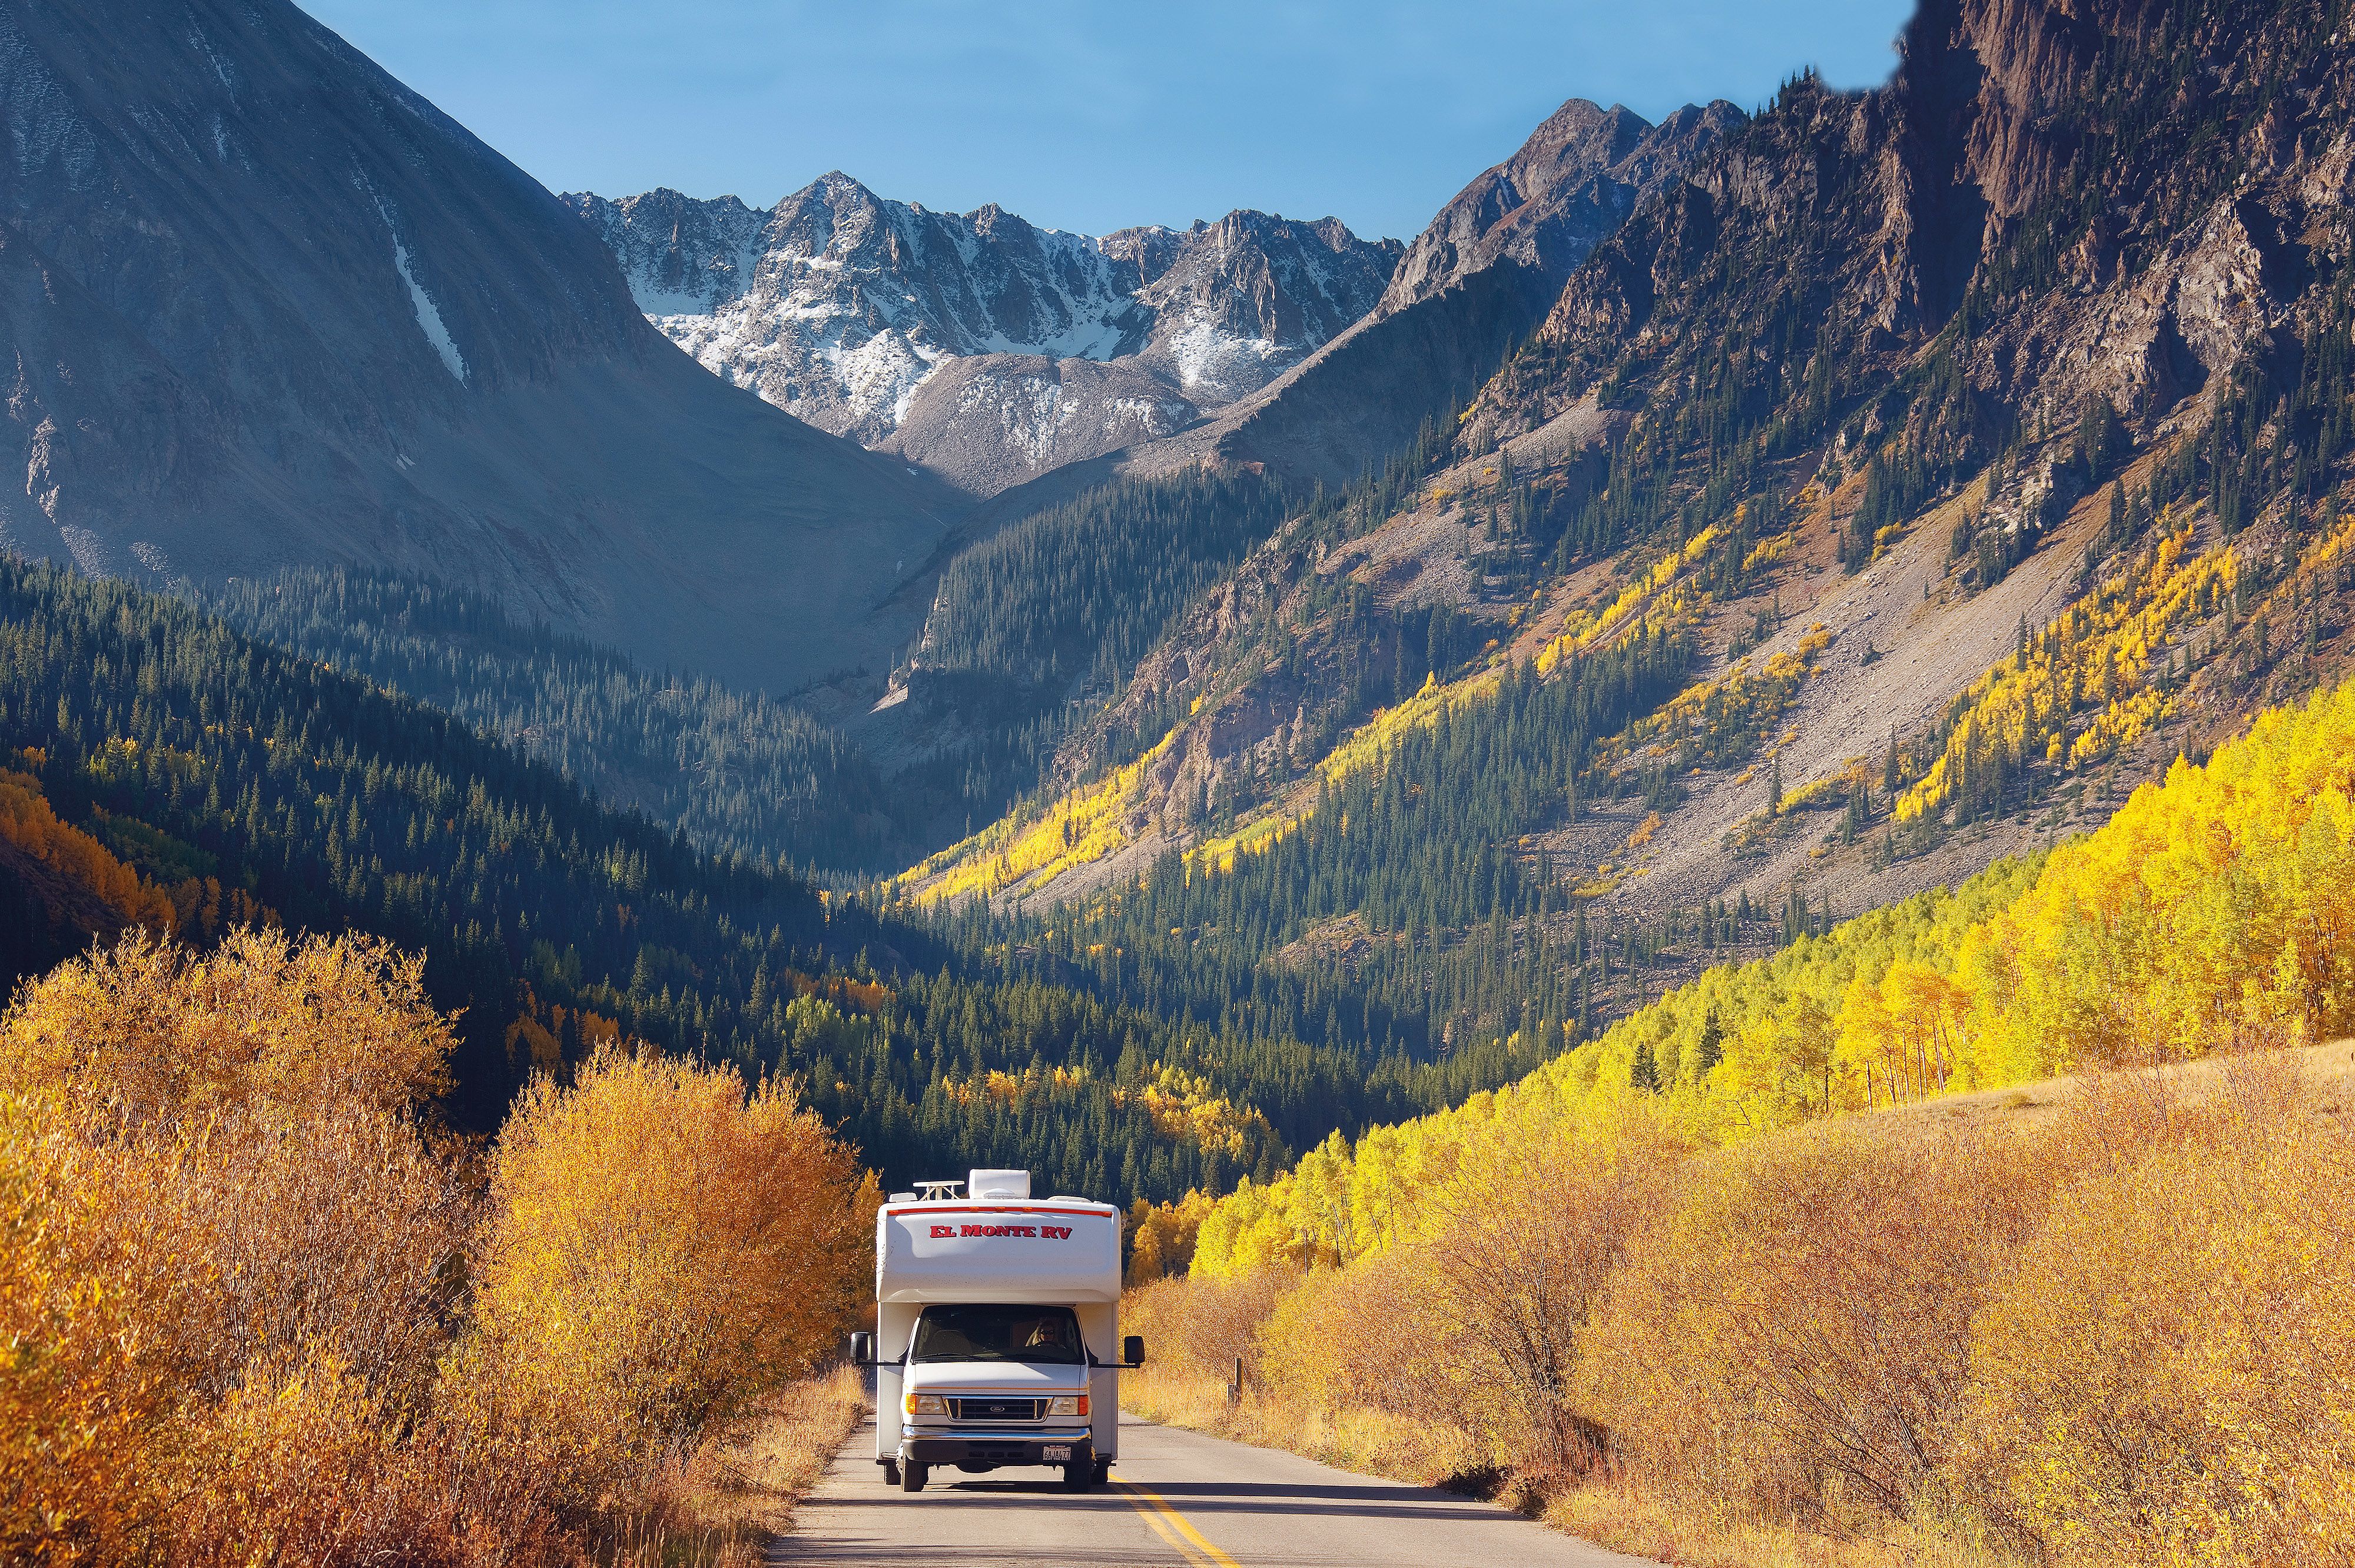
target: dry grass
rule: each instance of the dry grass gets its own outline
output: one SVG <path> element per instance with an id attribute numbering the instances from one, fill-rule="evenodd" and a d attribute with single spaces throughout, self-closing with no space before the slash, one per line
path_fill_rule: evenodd
<path id="1" fill-rule="evenodd" d="M 1231 1404 L 1223 1380 L 1164 1372 L 1124 1377 L 1124 1408 L 1148 1419 L 1243 1443 L 1284 1449 L 1342 1469 L 1435 1486 L 1455 1480 L 1483 1462 L 1478 1446 L 1462 1430 L 1367 1408 L 1324 1409 L 1302 1400 L 1248 1388 L 1241 1403 Z"/>
<path id="2" fill-rule="evenodd" d="M 646 1509 L 621 1531 L 611 1558 L 616 1568 L 750 1568 L 763 1561 L 770 1541 L 790 1528 L 795 1506 L 818 1479 L 858 1421 L 864 1404 L 860 1378 L 846 1365 L 798 1381 L 767 1397 L 735 1433 L 705 1443 L 657 1472 Z"/>
<path id="3" fill-rule="evenodd" d="M 1759 1519 L 1711 1494 L 1643 1484 L 1623 1478 L 1582 1483 L 1545 1501 L 1540 1517 L 1550 1526 L 1617 1552 L 1689 1568 L 2037 1568 L 2037 1561 L 1971 1534 L 1967 1528 L 1942 1531 L 1911 1528 L 1892 1530 L 1883 1538 L 1838 1538 L 1789 1524 Z"/>

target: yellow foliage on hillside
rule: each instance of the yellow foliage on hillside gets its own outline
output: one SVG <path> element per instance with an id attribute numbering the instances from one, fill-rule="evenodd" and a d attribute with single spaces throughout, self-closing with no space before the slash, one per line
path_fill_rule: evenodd
<path id="1" fill-rule="evenodd" d="M 1186 1272 L 1191 1261 L 1200 1224 L 1214 1203 L 1210 1194 L 1192 1189 L 1183 1198 L 1173 1202 L 1156 1205 L 1143 1198 L 1135 1200 L 1126 1222 L 1131 1255 L 1125 1276 L 1129 1285 L 1141 1285 Z"/>
<path id="2" fill-rule="evenodd" d="M 2229 546 L 2191 554 L 2190 534 L 2163 525 L 2158 543 L 2141 567 L 2109 580 L 2030 640 L 2026 653 L 1998 663 L 1959 695 L 1947 744 L 1921 778 L 1900 795 L 1893 809 L 1897 821 L 1912 821 L 1945 805 L 1970 747 L 1997 744 L 2021 759 L 2065 757 L 2073 767 L 2094 763 L 2147 732 L 2169 711 L 2169 695 L 2152 684 L 2152 656 L 2166 653 L 2170 634 L 2202 615 L 2235 585 L 2238 566 Z M 2091 717 L 2071 736 L 2075 715 L 2091 710 Z"/>
<path id="3" fill-rule="evenodd" d="M 1397 1228 L 1364 1215 L 1412 1213 L 1429 1182 L 1452 1168 L 1456 1150 L 1501 1118 L 1609 1115 L 1630 1085 L 1657 1085 L 1659 1103 L 1691 1138 L 1732 1142 L 1813 1117 L 1911 1101 L 1944 1092 L 2021 1082 L 2082 1067 L 2192 1057 L 2221 1047 L 2318 1040 L 2355 1031 L 2355 683 L 2266 715 L 2199 768 L 2179 760 L 2162 783 L 2141 788 L 2102 830 L 2033 863 L 2000 863 L 1955 893 L 1934 892 L 1858 917 L 1764 960 L 1713 969 L 1518 1082 L 1453 1110 L 1315 1150 L 1273 1184 L 1239 1188 L 1204 1223 L 1193 1268 L 1214 1277 L 1270 1264 L 1346 1260 L 1385 1244 Z"/>
<path id="4" fill-rule="evenodd" d="M 44 867 L 67 883 L 84 888 L 111 912 L 117 925 L 143 925 L 161 932 L 177 922 L 170 897 L 123 863 L 94 838 L 58 819 L 37 779 L 15 770 L 0 769 L 0 842 Z"/>
<path id="5" fill-rule="evenodd" d="M 1138 758 L 1066 795 L 1054 807 L 1029 820 L 1008 818 L 933 855 L 901 876 L 900 882 L 922 884 L 914 896 L 919 903 L 931 903 L 976 894 L 987 895 L 1027 881 L 1035 888 L 1071 869 L 1103 859 L 1130 842 L 1124 823 L 1138 797 L 1147 769 L 1176 743 L 1176 728 Z"/>
<path id="6" fill-rule="evenodd" d="M 1647 608 L 1643 625 L 1675 618 L 1684 609 L 1683 596 L 1664 593 L 1685 567 L 1697 561 L 1721 535 L 1720 525 L 1712 524 L 1692 538 L 1680 549 L 1668 552 L 1647 570 L 1625 586 L 1612 604 L 1596 614 L 1574 614 L 1562 630 L 1539 652 L 1536 663 L 1540 673 L 1549 673 L 1561 659 L 1588 649 L 1607 637 L 1617 637 L 1639 605 Z"/>
<path id="7" fill-rule="evenodd" d="M 1137 1104 L 1146 1110 L 1157 1132 L 1169 1139 L 1187 1140 L 1240 1160 L 1253 1140 L 1252 1133 L 1271 1131 L 1263 1113 L 1255 1107 L 1240 1107 L 1217 1091 L 1207 1078 L 1176 1065 L 1159 1065 L 1146 1082 L 1114 1091 L 1116 1105 Z"/>

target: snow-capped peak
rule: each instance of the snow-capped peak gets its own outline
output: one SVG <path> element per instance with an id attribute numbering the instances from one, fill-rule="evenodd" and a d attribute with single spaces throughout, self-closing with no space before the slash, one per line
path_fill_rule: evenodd
<path id="1" fill-rule="evenodd" d="M 1333 218 L 1306 224 L 1247 211 L 1184 230 L 1144 226 L 1099 238 L 1037 227 L 993 203 L 960 215 L 882 198 L 851 177 L 832 171 L 762 214 L 730 196 L 703 202 L 664 188 L 615 201 L 583 193 L 566 196 L 615 254 L 637 302 L 666 334 L 710 370 L 814 423 L 876 447 L 890 443 L 922 399 L 922 389 L 949 361 L 984 355 L 1135 364 L 1192 410 L 1216 407 L 1259 387 L 1372 308 L 1401 253 L 1396 241 L 1361 242 Z M 975 382 L 962 378 L 958 397 L 970 404 Z"/>

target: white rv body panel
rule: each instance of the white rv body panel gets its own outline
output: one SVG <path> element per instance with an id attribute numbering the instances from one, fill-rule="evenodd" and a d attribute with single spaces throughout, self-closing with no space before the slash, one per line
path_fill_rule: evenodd
<path id="1" fill-rule="evenodd" d="M 1017 1304 L 1061 1305 L 1119 1300 L 1121 1277 L 1119 1212 L 1108 1205 L 1079 1204 L 1066 1199 L 1059 1202 L 947 1202 L 886 1205 L 879 1213 L 877 1301 L 953 1302 L 999 1301 Z"/>
<path id="2" fill-rule="evenodd" d="M 886 1203 L 877 1215 L 877 1460 L 894 1460 L 912 1430 L 901 1419 L 911 1372 L 922 1391 L 1016 1394 L 1086 1392 L 1091 1398 L 1086 1433 L 1095 1456 L 1107 1462 L 1116 1456 L 1118 1424 L 1119 1302 L 1121 1292 L 1121 1212 L 1112 1205 L 1074 1199 L 953 1198 Z M 928 1363 L 912 1370 L 906 1360 L 918 1319 L 925 1306 L 961 1303 L 1069 1307 L 1094 1366 L 1056 1366 L 1003 1362 Z M 975 1172 L 999 1179 L 992 1188 L 1013 1188 L 1015 1172 Z"/>

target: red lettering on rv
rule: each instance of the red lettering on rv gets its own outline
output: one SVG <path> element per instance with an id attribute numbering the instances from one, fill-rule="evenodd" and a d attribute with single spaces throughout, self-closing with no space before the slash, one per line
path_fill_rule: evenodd
<path id="1" fill-rule="evenodd" d="M 929 1225 L 930 1239 L 993 1238 L 1022 1238 L 1057 1240 L 1071 1240 L 1074 1229 L 1069 1226 L 968 1224 L 954 1225 L 933 1223 Z"/>

